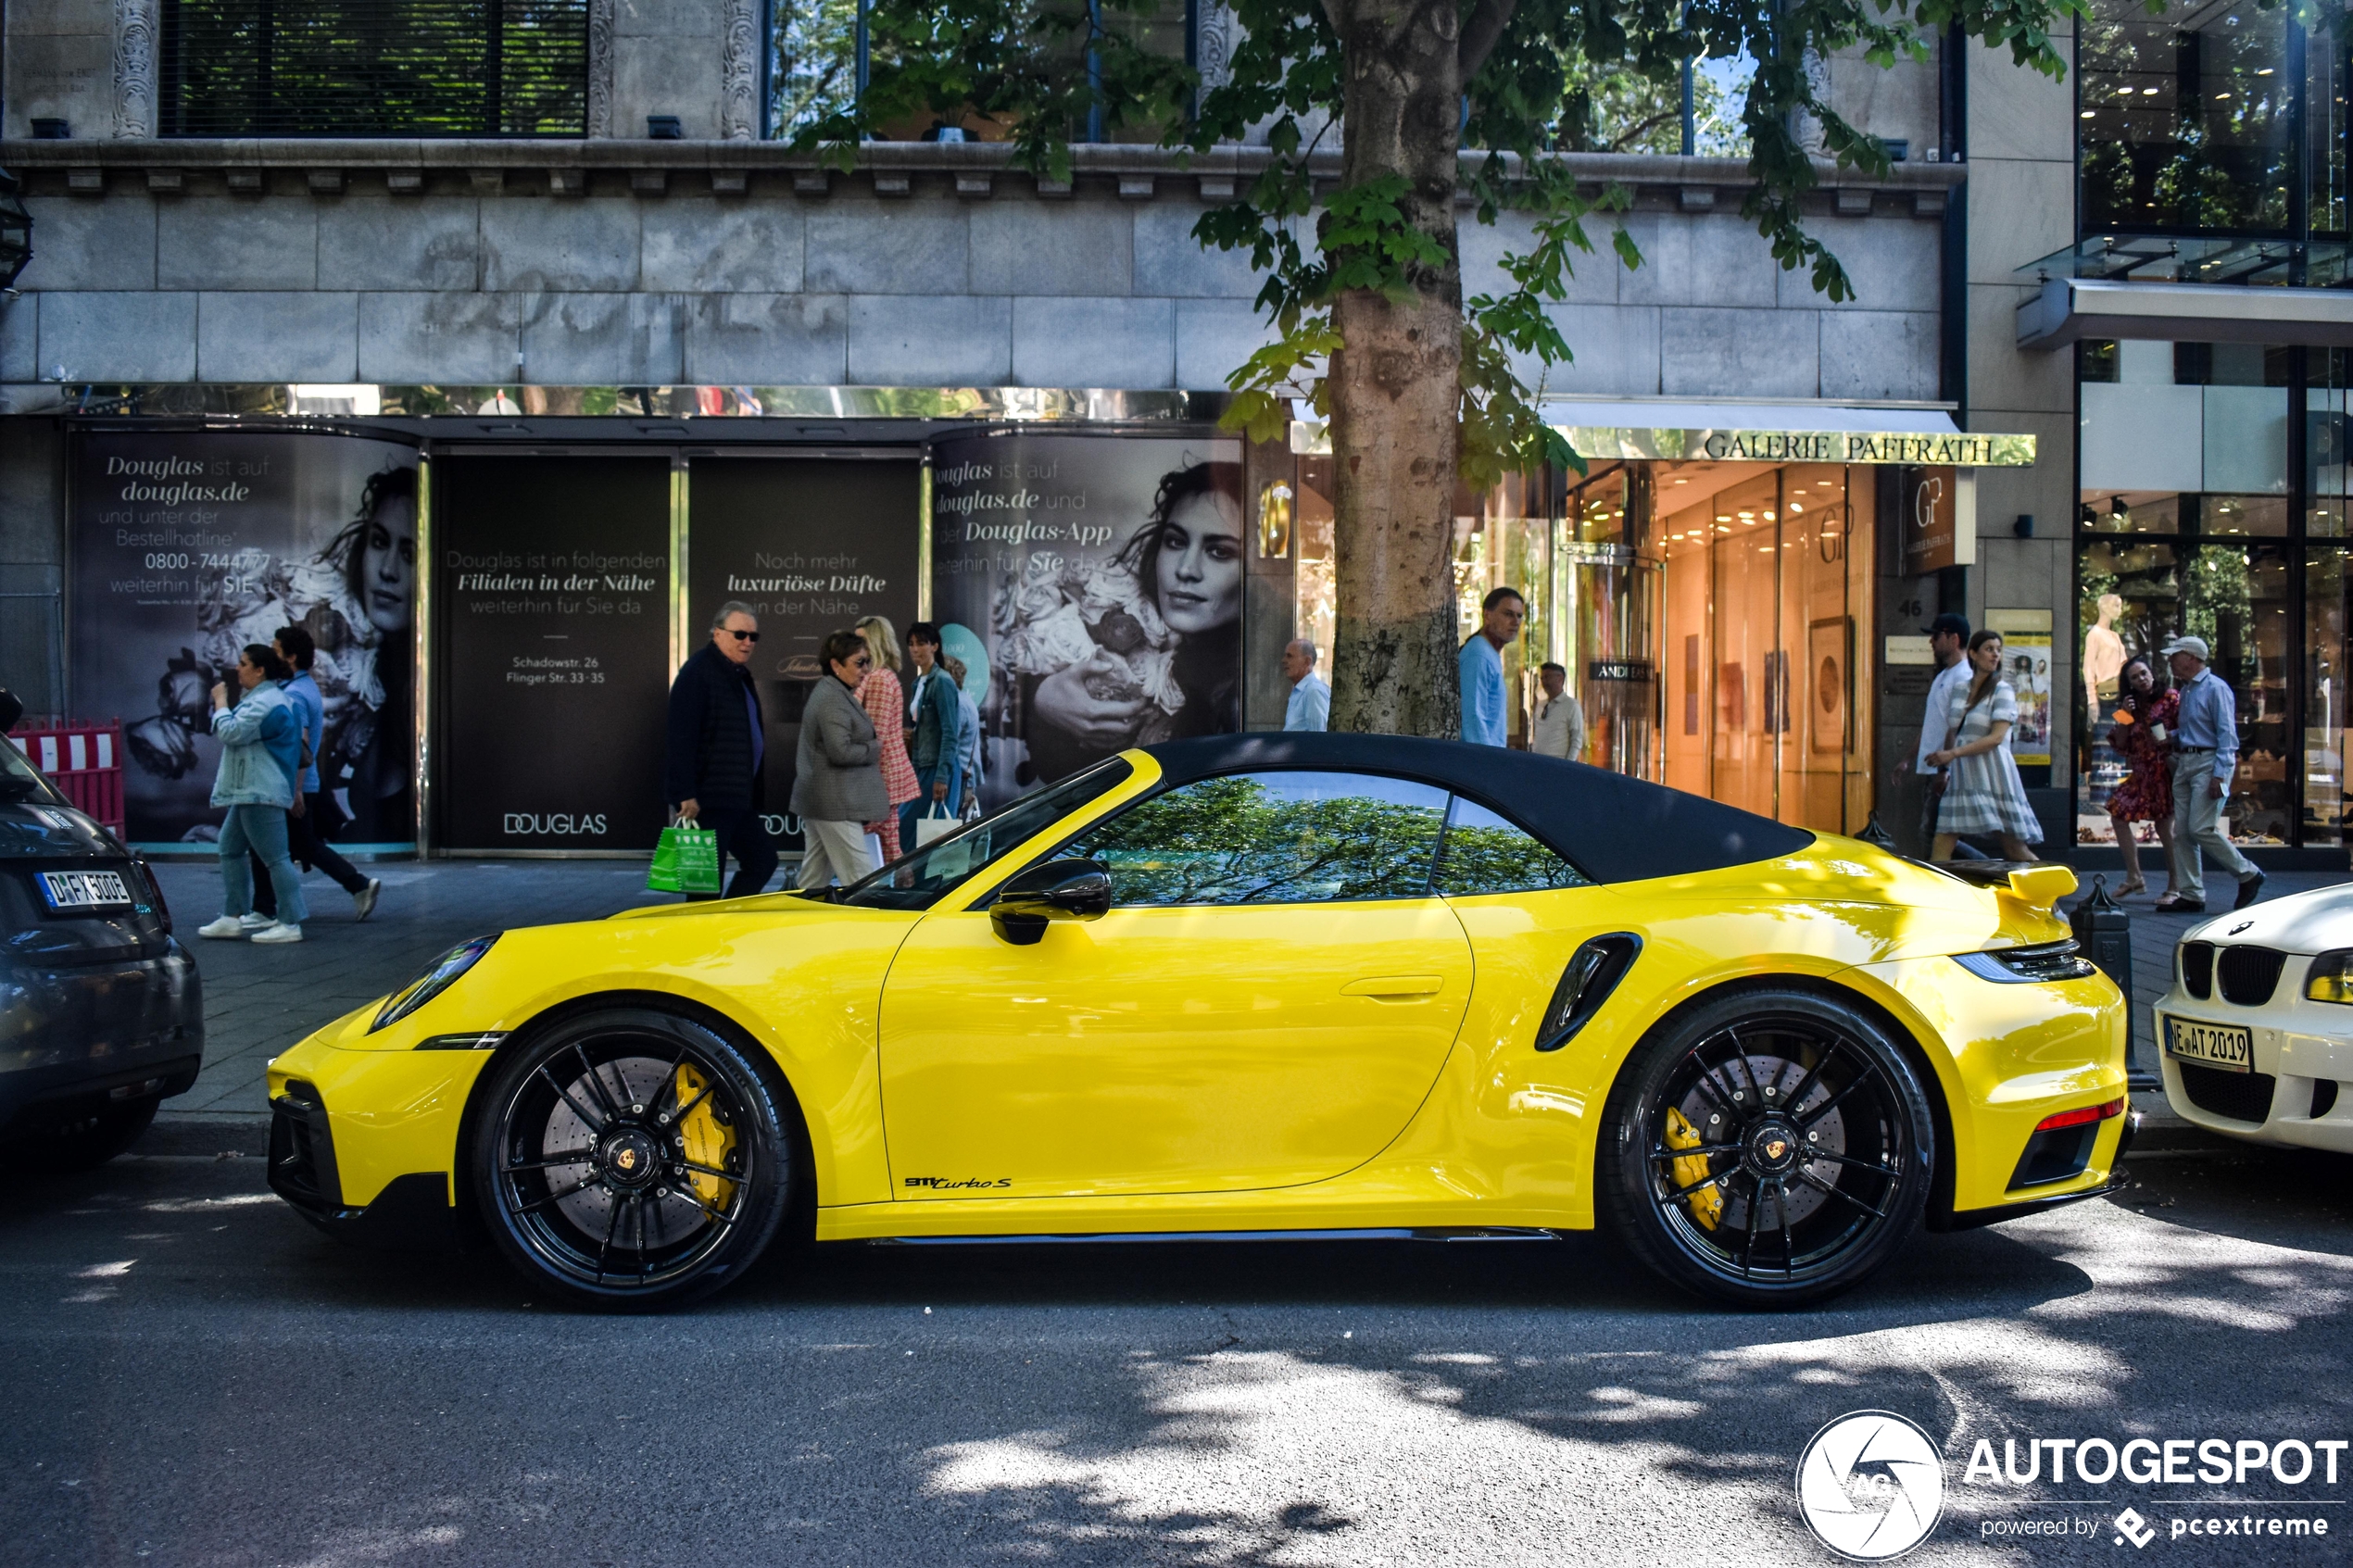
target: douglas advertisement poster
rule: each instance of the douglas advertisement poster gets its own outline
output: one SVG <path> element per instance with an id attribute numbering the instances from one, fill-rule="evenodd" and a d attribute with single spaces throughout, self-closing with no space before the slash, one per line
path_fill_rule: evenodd
<path id="1" fill-rule="evenodd" d="M 418 471 L 415 449 L 397 443 L 345 436 L 191 433 L 82 435 L 75 455 L 72 583 L 74 707 L 82 713 L 121 717 L 126 728 L 125 793 L 129 837 L 144 848 L 213 842 L 221 815 L 208 802 L 220 750 L 209 735 L 209 691 L 217 681 L 232 684 L 239 650 L 292 623 L 310 631 L 318 648 L 314 675 L 325 699 L 326 727 L 319 762 L 322 784 L 346 821 L 328 835 L 347 849 L 403 849 L 414 847 L 414 646 Z"/>
<path id="2" fill-rule="evenodd" d="M 1122 435 L 975 435 L 934 444 L 934 604 L 946 654 L 967 665 L 966 690 L 981 709 L 986 743 L 983 802 L 988 809 L 1129 746 L 1240 729 L 1240 646 L 1244 558 L 1241 445 L 1232 438 Z"/>
<path id="3" fill-rule="evenodd" d="M 915 461 L 752 457 L 697 458 L 689 467 L 688 649 L 707 644 L 711 618 L 727 601 L 748 603 L 760 622 L 760 638 L 750 668 L 765 721 L 762 816 L 780 850 L 799 848 L 799 822 L 789 815 L 801 718 L 810 690 L 824 674 L 823 638 L 873 614 L 887 619 L 900 640 L 915 615 L 919 568 L 920 474 Z"/>

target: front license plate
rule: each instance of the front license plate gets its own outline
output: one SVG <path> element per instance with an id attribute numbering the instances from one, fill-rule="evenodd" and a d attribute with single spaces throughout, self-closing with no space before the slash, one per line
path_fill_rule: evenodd
<path id="1" fill-rule="evenodd" d="M 2167 1018 L 2168 1053 L 2178 1059 L 2225 1071 L 2243 1073 L 2251 1072 L 2251 1031 L 2244 1026 L 2221 1026 Z"/>
<path id="2" fill-rule="evenodd" d="M 38 880 L 47 905 L 54 909 L 82 909 L 131 905 L 132 897 L 120 874 L 113 872 L 62 872 L 38 873 Z"/>

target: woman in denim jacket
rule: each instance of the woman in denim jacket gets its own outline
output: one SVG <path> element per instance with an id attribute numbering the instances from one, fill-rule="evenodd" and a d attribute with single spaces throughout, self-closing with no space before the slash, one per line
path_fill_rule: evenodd
<path id="1" fill-rule="evenodd" d="M 254 643 L 244 647 L 235 673 L 243 694 L 232 708 L 225 683 L 212 687 L 211 731 L 223 748 L 210 802 L 228 812 L 218 842 L 224 891 L 224 914 L 198 930 L 201 936 L 221 938 L 249 935 L 256 943 L 299 943 L 307 912 L 299 876 L 289 857 L 287 819 L 301 798 L 295 786 L 301 769 L 301 721 L 281 684 L 292 678 L 292 671 L 270 645 Z M 253 913 L 249 850 L 267 866 L 277 898 L 277 920 Z"/>

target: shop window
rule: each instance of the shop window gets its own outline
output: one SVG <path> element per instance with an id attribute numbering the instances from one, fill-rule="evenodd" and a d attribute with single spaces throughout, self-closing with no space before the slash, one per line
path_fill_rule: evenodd
<path id="1" fill-rule="evenodd" d="M 2343 845 L 2347 804 L 2345 736 L 2348 684 L 2346 669 L 2347 561 L 2353 551 L 2343 546 L 2312 547 L 2306 554 L 2304 592 L 2306 626 L 2303 716 L 2303 779 L 2302 843 L 2309 845 Z"/>
<path id="2" fill-rule="evenodd" d="M 2206 639 L 2214 673 L 2232 686 L 2241 756 L 2223 809 L 2233 841 L 2254 845 L 2288 843 L 2295 830 L 2299 783 L 2289 764 L 2302 748 L 2292 745 L 2289 699 L 2294 607 L 2287 553 L 2278 546 L 2102 540 L 2078 546 L 2079 710 L 2086 716 L 2079 738 L 2078 839 L 2086 843 L 2114 843 L 2106 802 L 2128 769 L 2113 740 L 2121 673 L 2127 661 L 2139 656 L 2161 664 L 2158 650 L 2174 634 L 2185 633 Z"/>
<path id="3" fill-rule="evenodd" d="M 2286 75 L 2285 10 L 2254 4 L 2193 5 L 2173 0 L 2154 14 L 2141 0 L 2095 0 L 2079 26 L 2078 128 L 2082 228 L 2087 232 L 2121 229 L 2278 232 L 2288 220 L 2287 187 L 2293 163 L 2287 138 L 2296 84 Z"/>
<path id="4" fill-rule="evenodd" d="M 2118 344 L 2113 340 L 2083 340 L 2077 346 L 2079 382 L 2112 383 L 2118 381 Z"/>
<path id="5" fill-rule="evenodd" d="M 1295 591 L 1297 635 L 1314 642 L 1319 652 L 1319 669 L 1327 680 L 1330 678 L 1336 634 L 1336 581 L 1334 486 L 1330 457 L 1305 457 L 1299 461 L 1295 522 L 1296 538 Z"/>

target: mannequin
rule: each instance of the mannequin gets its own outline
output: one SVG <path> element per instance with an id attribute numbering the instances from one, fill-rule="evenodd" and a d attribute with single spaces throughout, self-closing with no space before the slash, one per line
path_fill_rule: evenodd
<path id="1" fill-rule="evenodd" d="M 2108 594 L 2097 599 L 2097 623 L 2086 630 L 2082 659 L 2082 672 L 2091 718 L 2095 725 L 2102 716 L 2102 688 L 2106 686 L 2111 699 L 2126 660 L 2126 648 L 2120 636 L 2112 629 L 2126 607 L 2119 595 Z"/>

